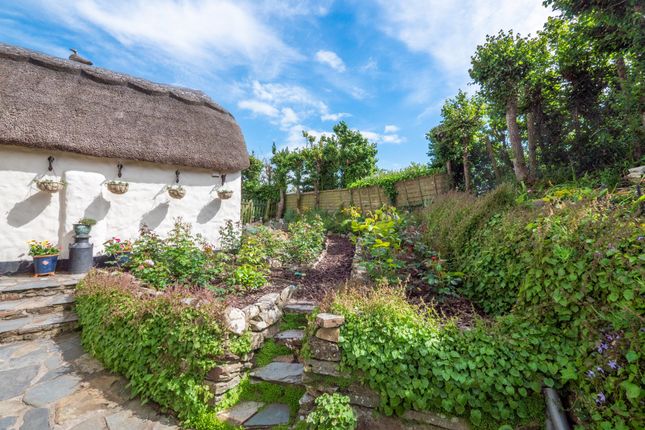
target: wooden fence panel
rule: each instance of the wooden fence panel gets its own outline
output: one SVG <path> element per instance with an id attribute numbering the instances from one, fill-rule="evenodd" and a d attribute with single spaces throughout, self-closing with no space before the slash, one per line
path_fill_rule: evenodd
<path id="1" fill-rule="evenodd" d="M 320 209 L 329 212 L 333 212 L 342 208 L 353 206 L 360 208 L 363 212 L 377 209 L 385 205 L 391 205 L 390 199 L 383 188 L 376 186 L 362 188 L 327 190 L 320 192 Z M 394 205 L 398 207 L 412 207 L 426 205 L 430 202 L 432 198 L 449 190 L 450 184 L 448 177 L 444 173 L 430 176 L 421 177 L 399 182 L 395 184 L 397 195 Z M 315 192 L 310 192 L 301 193 L 300 211 L 305 211 L 315 207 Z M 297 193 L 286 194 L 285 210 L 297 211 Z"/>

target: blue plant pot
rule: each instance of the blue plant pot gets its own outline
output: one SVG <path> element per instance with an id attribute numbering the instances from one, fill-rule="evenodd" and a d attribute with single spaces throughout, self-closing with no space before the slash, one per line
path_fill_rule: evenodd
<path id="1" fill-rule="evenodd" d="M 117 266 L 121 267 L 125 265 L 130 261 L 131 253 L 129 252 L 118 253 L 114 258 L 114 260 Z"/>
<path id="2" fill-rule="evenodd" d="M 45 256 L 33 256 L 34 268 L 34 272 L 36 276 L 53 275 L 55 272 L 59 255 L 49 255 Z"/>

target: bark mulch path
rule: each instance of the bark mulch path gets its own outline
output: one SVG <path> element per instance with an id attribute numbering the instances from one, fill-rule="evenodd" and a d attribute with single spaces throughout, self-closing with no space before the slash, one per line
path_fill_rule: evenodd
<path id="1" fill-rule="evenodd" d="M 278 292 L 289 285 L 297 285 L 298 287 L 293 297 L 296 300 L 305 300 L 319 302 L 328 292 L 337 288 L 349 279 L 351 272 L 352 261 L 354 253 L 354 245 L 349 238 L 339 235 L 328 235 L 326 251 L 321 260 L 312 268 L 304 271 L 304 276 L 298 277 L 293 271 L 286 269 L 273 269 L 269 278 L 269 285 L 258 290 L 239 296 L 230 294 L 226 299 L 226 304 L 241 307 L 254 303 L 263 295 L 274 292 Z"/>
<path id="2" fill-rule="evenodd" d="M 319 302 L 328 292 L 336 289 L 350 278 L 352 261 L 354 254 L 354 245 L 348 237 L 339 235 L 329 235 L 327 239 L 327 244 L 326 253 L 322 259 L 314 268 L 305 271 L 304 276 L 299 278 L 292 272 L 285 270 L 276 271 L 272 274 L 277 278 L 286 280 L 293 284 L 299 285 L 293 297 L 298 300 L 308 300 Z"/>

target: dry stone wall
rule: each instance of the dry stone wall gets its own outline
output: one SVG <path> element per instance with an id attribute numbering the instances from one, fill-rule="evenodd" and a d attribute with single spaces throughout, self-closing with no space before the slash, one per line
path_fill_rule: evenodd
<path id="1" fill-rule="evenodd" d="M 279 292 L 267 294 L 261 297 L 254 303 L 243 308 L 239 308 L 231 306 L 225 309 L 225 314 L 224 318 L 227 330 L 232 334 L 241 335 L 249 331 L 251 336 L 251 352 L 240 356 L 229 353 L 223 357 L 219 365 L 209 371 L 205 381 L 214 395 L 213 404 L 218 403 L 224 394 L 239 384 L 244 373 L 252 367 L 252 359 L 254 354 L 263 344 L 265 340 L 274 336 L 279 330 L 279 324 L 282 318 L 284 307 L 295 291 L 296 286 L 288 286 Z"/>

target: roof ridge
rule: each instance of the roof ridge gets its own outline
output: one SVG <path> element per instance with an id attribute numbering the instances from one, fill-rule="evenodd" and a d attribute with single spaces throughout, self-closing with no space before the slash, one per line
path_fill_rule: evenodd
<path id="1" fill-rule="evenodd" d="M 25 61 L 40 67 L 72 74 L 77 74 L 82 77 L 106 85 L 124 86 L 150 96 L 168 96 L 186 104 L 195 105 L 201 105 L 227 115 L 234 119 L 233 115 L 214 101 L 202 91 L 194 89 L 167 84 L 157 83 L 149 80 L 99 67 L 82 64 L 70 60 L 52 56 L 36 51 L 0 42 L 0 57 L 16 61 Z"/>

